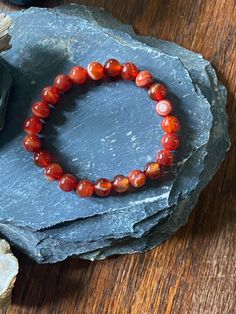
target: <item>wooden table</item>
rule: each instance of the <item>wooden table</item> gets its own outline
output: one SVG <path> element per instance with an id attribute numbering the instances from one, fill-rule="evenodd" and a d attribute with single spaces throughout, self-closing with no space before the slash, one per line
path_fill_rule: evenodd
<path id="1" fill-rule="evenodd" d="M 227 110 L 229 115 L 229 126 L 232 142 L 232 147 L 224 163 L 206 189 L 202 192 L 197 205 L 192 214 L 187 225 L 168 241 L 150 252 L 128 256 L 121 256 L 98 262 L 88 262 L 72 259 L 53 265 L 38 265 L 22 255 L 18 254 L 20 261 L 20 272 L 13 294 L 13 305 L 9 308 L 8 313 L 44 313 L 121 314 L 192 313 L 211 314 L 236 313 L 236 235 L 235 231 L 236 197 L 236 105 L 235 101 L 236 81 L 236 6 L 235 0 L 121 0 L 106 1 L 102 0 L 73 1 L 83 4 L 102 6 L 124 23 L 133 24 L 135 31 L 140 34 L 156 36 L 162 39 L 174 41 L 193 51 L 202 53 L 204 57 L 212 62 L 216 69 L 222 82 L 227 86 L 229 93 Z M 44 6 L 55 6 L 65 1 L 37 1 Z M 19 8 L 1 3 L 0 8 L 15 9 Z"/>

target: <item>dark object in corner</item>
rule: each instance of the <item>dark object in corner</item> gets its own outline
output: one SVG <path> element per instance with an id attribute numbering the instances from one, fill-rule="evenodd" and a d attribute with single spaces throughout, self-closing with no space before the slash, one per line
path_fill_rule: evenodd
<path id="1" fill-rule="evenodd" d="M 7 68 L 0 59 L 0 131 L 3 129 L 7 102 L 9 95 L 10 89 L 12 82 L 12 77 L 8 69 Z M 11 18 L 7 15 L 1 12 L 0 17 L 0 52 L 2 52 L 11 48 L 10 41 L 11 37 L 8 32 L 8 30 L 11 25 Z"/>
<path id="2" fill-rule="evenodd" d="M 27 6 L 31 5 L 33 1 L 31 0 L 9 0 L 10 3 L 18 5 Z"/>
<path id="3" fill-rule="evenodd" d="M 7 104 L 11 86 L 12 84 L 12 77 L 9 71 L 5 65 L 0 61 L 0 74 L 1 72 L 0 81 L 0 131 L 3 129 L 4 125 L 5 116 Z"/>

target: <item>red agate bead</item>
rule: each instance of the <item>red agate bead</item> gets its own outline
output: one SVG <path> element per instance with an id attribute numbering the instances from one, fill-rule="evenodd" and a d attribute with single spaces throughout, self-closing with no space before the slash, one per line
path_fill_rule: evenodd
<path id="1" fill-rule="evenodd" d="M 22 142 L 23 145 L 26 150 L 30 152 L 36 152 L 40 150 L 42 145 L 40 138 L 37 135 L 33 134 L 28 134 L 30 135 L 26 135 Z"/>
<path id="2" fill-rule="evenodd" d="M 146 177 L 144 173 L 142 171 L 138 170 L 133 170 L 128 174 L 128 178 L 131 185 L 137 188 L 142 187 L 146 182 Z"/>
<path id="3" fill-rule="evenodd" d="M 99 80 L 103 78 L 104 74 L 104 67 L 98 62 L 94 61 L 94 62 L 89 63 L 87 67 L 87 72 L 89 76 L 92 80 Z"/>
<path id="4" fill-rule="evenodd" d="M 76 189 L 76 193 L 81 197 L 85 197 L 84 198 L 92 196 L 94 193 L 94 187 L 91 181 L 87 180 L 80 180 L 78 184 Z"/>
<path id="5" fill-rule="evenodd" d="M 104 65 L 104 69 L 105 73 L 108 77 L 118 77 L 121 73 L 121 65 L 118 60 L 114 59 L 110 59 L 106 61 Z"/>
<path id="6" fill-rule="evenodd" d="M 64 174 L 60 179 L 59 181 L 59 185 L 60 189 L 64 191 L 65 192 L 70 192 L 76 189 L 77 183 L 77 181 L 75 177 L 71 174 Z"/>
<path id="7" fill-rule="evenodd" d="M 36 134 L 40 132 L 42 128 L 42 123 L 39 118 L 38 118 L 34 116 L 32 117 L 31 117 L 25 120 L 24 124 L 24 128 L 25 132 L 29 133 L 30 134 Z"/>
<path id="8" fill-rule="evenodd" d="M 74 66 L 76 67 L 72 67 L 69 73 L 69 76 L 71 80 L 74 84 L 80 85 L 85 83 L 86 82 L 88 78 L 88 75 L 87 70 L 80 66 Z"/>
<path id="9" fill-rule="evenodd" d="M 112 187 L 112 186 L 111 182 L 107 179 L 105 178 L 101 178 L 96 181 L 94 185 L 95 192 L 98 196 L 103 197 L 105 197 L 109 195 L 111 191 Z"/>
<path id="10" fill-rule="evenodd" d="M 131 63 L 132 62 L 129 62 L 125 63 L 122 67 L 121 74 L 123 79 L 126 80 L 135 80 L 135 79 L 138 74 L 138 69 L 135 64 Z"/>
<path id="11" fill-rule="evenodd" d="M 175 133 L 179 132 L 180 128 L 179 120 L 174 116 L 167 116 L 162 120 L 162 124 L 161 125 L 163 130 L 167 133 Z"/>
<path id="12" fill-rule="evenodd" d="M 45 175 L 48 179 L 48 180 L 52 181 L 54 180 L 58 180 L 62 177 L 63 173 L 63 169 L 62 168 L 59 164 L 55 163 L 52 163 L 48 165 L 45 170 Z"/>
<path id="13" fill-rule="evenodd" d="M 148 92 L 149 96 L 152 100 L 156 100 L 158 101 L 163 100 L 166 96 L 167 92 L 166 88 L 163 84 L 159 83 L 156 83 L 151 85 Z"/>
<path id="14" fill-rule="evenodd" d="M 160 101 L 156 104 L 156 113 L 161 116 L 165 116 L 169 115 L 172 111 L 173 110 L 173 106 L 171 101 L 166 99 L 164 99 Z"/>
<path id="15" fill-rule="evenodd" d="M 176 134 L 172 133 L 170 134 L 165 134 L 162 138 L 161 142 L 163 147 L 167 150 L 176 150 L 179 146 L 179 138 Z"/>
<path id="16" fill-rule="evenodd" d="M 161 171 L 159 163 L 155 162 L 150 162 L 145 165 L 144 172 L 147 178 L 150 179 L 154 180 L 159 178 L 161 174 Z"/>
<path id="17" fill-rule="evenodd" d="M 127 191 L 129 188 L 129 182 L 128 178 L 123 175 L 118 175 L 114 177 L 112 181 L 113 190 L 118 193 L 122 193 Z"/>
<path id="18" fill-rule="evenodd" d="M 158 152 L 157 157 L 157 161 L 160 165 L 164 166 L 168 166 L 172 165 L 173 161 L 173 154 L 168 150 L 162 150 Z"/>
<path id="19" fill-rule="evenodd" d="M 136 77 L 135 82 L 137 86 L 143 88 L 148 87 L 152 84 L 153 80 L 153 78 L 152 74 L 148 71 L 140 71 Z"/>
<path id="20" fill-rule="evenodd" d="M 52 164 L 53 159 L 52 155 L 47 151 L 45 150 L 40 150 L 39 152 L 35 153 L 34 158 L 34 163 L 39 167 L 47 167 L 51 162 Z"/>
<path id="21" fill-rule="evenodd" d="M 60 94 L 59 90 L 55 87 L 53 86 L 49 86 L 47 87 L 46 87 L 42 90 L 41 95 L 42 99 L 48 103 L 48 104 L 55 105 L 60 99 Z"/>
<path id="22" fill-rule="evenodd" d="M 43 119 L 48 117 L 50 113 L 50 108 L 48 104 L 46 103 L 48 102 L 42 101 L 38 101 L 40 102 L 35 102 L 32 107 L 32 110 L 33 114 L 39 118 L 42 118 Z"/>
<path id="23" fill-rule="evenodd" d="M 59 91 L 64 92 L 66 92 L 70 90 L 72 86 L 72 83 L 70 77 L 64 74 L 60 74 L 62 75 L 59 75 L 55 78 L 54 83 L 54 87 L 56 87 Z"/>

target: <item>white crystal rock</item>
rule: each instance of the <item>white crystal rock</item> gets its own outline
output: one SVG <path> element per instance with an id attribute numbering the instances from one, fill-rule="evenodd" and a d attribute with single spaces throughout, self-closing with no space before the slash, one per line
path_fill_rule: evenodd
<path id="1" fill-rule="evenodd" d="M 10 48 L 10 44 L 9 44 L 11 37 L 8 33 L 8 30 L 11 25 L 12 21 L 10 17 L 2 13 L 0 13 L 0 52 L 6 50 Z"/>
<path id="2" fill-rule="evenodd" d="M 4 240 L 0 239 L 0 308 L 7 306 L 10 302 L 12 289 L 13 289 L 16 278 L 18 271 L 19 265 L 18 267 L 18 262 L 16 258 L 11 252 L 9 244 Z"/>

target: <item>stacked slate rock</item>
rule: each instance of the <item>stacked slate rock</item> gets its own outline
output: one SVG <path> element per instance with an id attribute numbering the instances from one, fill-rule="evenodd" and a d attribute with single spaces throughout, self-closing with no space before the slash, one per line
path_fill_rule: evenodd
<path id="1" fill-rule="evenodd" d="M 56 262 L 71 256 L 92 260 L 102 259 L 112 255 L 147 251 L 165 241 L 186 222 L 199 194 L 219 167 L 229 147 L 226 111 L 226 90 L 219 82 L 211 65 L 198 54 L 189 51 L 173 43 L 136 35 L 131 27 L 122 24 L 100 9 L 71 5 L 50 9 L 32 8 L 28 10 L 11 14 L 14 19 L 12 49 L 4 54 L 4 59 L 9 64 L 15 82 L 7 110 L 5 128 L 0 133 L 0 233 L 15 245 L 39 263 Z M 31 155 L 25 152 L 20 145 L 23 137 L 22 123 L 30 113 L 31 104 L 39 99 L 41 89 L 51 83 L 57 74 L 68 73 L 69 68 L 75 65 L 85 66 L 94 59 L 102 63 L 111 58 L 116 58 L 121 62 L 132 61 L 141 69 L 149 70 L 157 80 L 165 84 L 174 103 L 174 113 L 179 117 L 181 124 L 181 146 L 175 156 L 175 166 L 157 182 L 152 182 L 142 189 L 121 196 L 114 195 L 103 199 L 96 197 L 81 199 L 74 193 L 63 193 L 55 183 L 50 183 L 44 178 L 43 170 L 34 166 Z M 64 96 L 48 120 L 43 132 L 44 146 L 52 152 L 67 172 L 73 173 L 79 178 L 97 179 L 104 176 L 111 179 L 117 174 L 126 174 L 132 169 L 142 169 L 145 163 L 155 159 L 156 152 L 161 149 L 160 141 L 163 133 L 160 126 L 161 118 L 155 114 L 155 104 L 149 98 L 146 90 L 137 88 L 133 82 L 110 80 L 103 82 L 91 82 L 82 87 L 76 87 Z"/>

